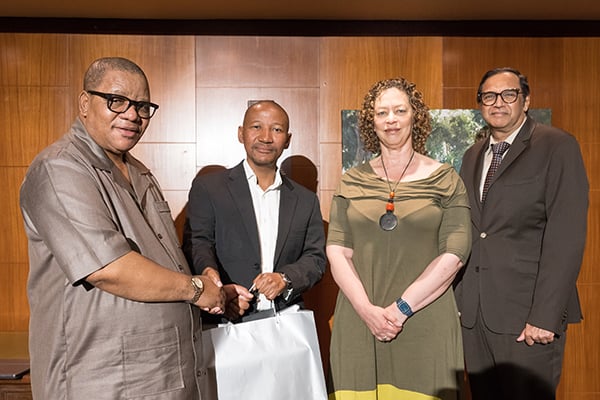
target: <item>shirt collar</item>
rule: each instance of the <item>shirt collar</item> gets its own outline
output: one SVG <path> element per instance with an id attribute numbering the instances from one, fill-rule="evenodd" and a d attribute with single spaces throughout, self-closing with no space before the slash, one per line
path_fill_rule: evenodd
<path id="1" fill-rule="evenodd" d="M 511 145 L 519 132 L 527 120 L 527 116 L 520 125 L 504 140 L 503 141 L 508 143 Z M 487 151 L 489 153 L 493 152 L 492 151 L 491 146 L 499 142 L 492 136 L 494 135 L 490 135 L 490 139 L 489 144 Z"/>
<path id="2" fill-rule="evenodd" d="M 243 164 L 244 169 L 246 177 L 249 183 L 251 182 L 256 185 L 258 184 L 257 178 L 255 173 L 251 167 L 246 159 L 244 159 Z M 276 172 L 274 182 L 267 190 L 278 188 L 282 185 L 283 182 L 278 168 Z"/>

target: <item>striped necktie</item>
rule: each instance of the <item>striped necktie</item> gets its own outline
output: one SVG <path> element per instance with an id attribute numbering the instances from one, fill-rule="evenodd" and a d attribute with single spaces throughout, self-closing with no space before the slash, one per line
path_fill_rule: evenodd
<path id="1" fill-rule="evenodd" d="M 501 163 L 503 154 L 507 151 L 510 146 L 510 144 L 506 142 L 499 142 L 491 145 L 493 154 L 493 157 L 485 179 L 483 188 L 482 193 L 482 202 L 484 202 L 491 182 L 493 176 Z"/>

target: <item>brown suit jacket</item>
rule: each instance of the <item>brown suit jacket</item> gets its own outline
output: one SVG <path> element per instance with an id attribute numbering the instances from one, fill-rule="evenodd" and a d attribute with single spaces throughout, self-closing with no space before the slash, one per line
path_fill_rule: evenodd
<path id="1" fill-rule="evenodd" d="M 485 150 L 489 148 L 489 138 L 475 143 L 464 155 L 460 174 L 466 186 L 471 204 L 473 241 L 471 257 L 457 280 L 456 294 L 463 327 L 473 327 L 479 306 L 488 329 L 498 333 L 519 334 L 527 323 L 561 334 L 565 330 L 567 323 L 580 321 L 582 317 L 576 286 L 585 244 L 589 186 L 579 146 L 573 135 L 556 128 L 540 124 L 528 118 L 509 149 L 493 179 L 484 205 L 480 201 L 480 181 Z"/>

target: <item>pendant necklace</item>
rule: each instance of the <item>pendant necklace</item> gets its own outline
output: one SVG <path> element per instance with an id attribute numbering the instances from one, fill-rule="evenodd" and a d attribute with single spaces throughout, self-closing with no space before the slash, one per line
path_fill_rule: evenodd
<path id="1" fill-rule="evenodd" d="M 382 229 L 386 231 L 390 231 L 396 228 L 398 224 L 398 220 L 394 212 L 394 203 L 395 191 L 409 166 L 414 156 L 415 151 L 413 150 L 411 156 L 402 173 L 400 177 L 396 183 L 393 190 L 392 189 L 386 168 L 383 160 L 383 156 L 381 156 L 381 161 L 382 165 L 390 191 L 386 206 L 386 212 L 380 217 L 379 224 Z"/>

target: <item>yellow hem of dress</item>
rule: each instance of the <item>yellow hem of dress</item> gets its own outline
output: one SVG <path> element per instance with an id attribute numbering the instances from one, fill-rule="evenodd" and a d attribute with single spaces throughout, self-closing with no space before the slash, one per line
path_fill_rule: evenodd
<path id="1" fill-rule="evenodd" d="M 412 391 L 400 389 L 392 385 L 387 384 L 383 385 L 378 385 L 376 390 L 368 391 L 360 391 L 340 390 L 330 394 L 329 393 L 328 400 L 441 400 L 440 398 Z"/>

